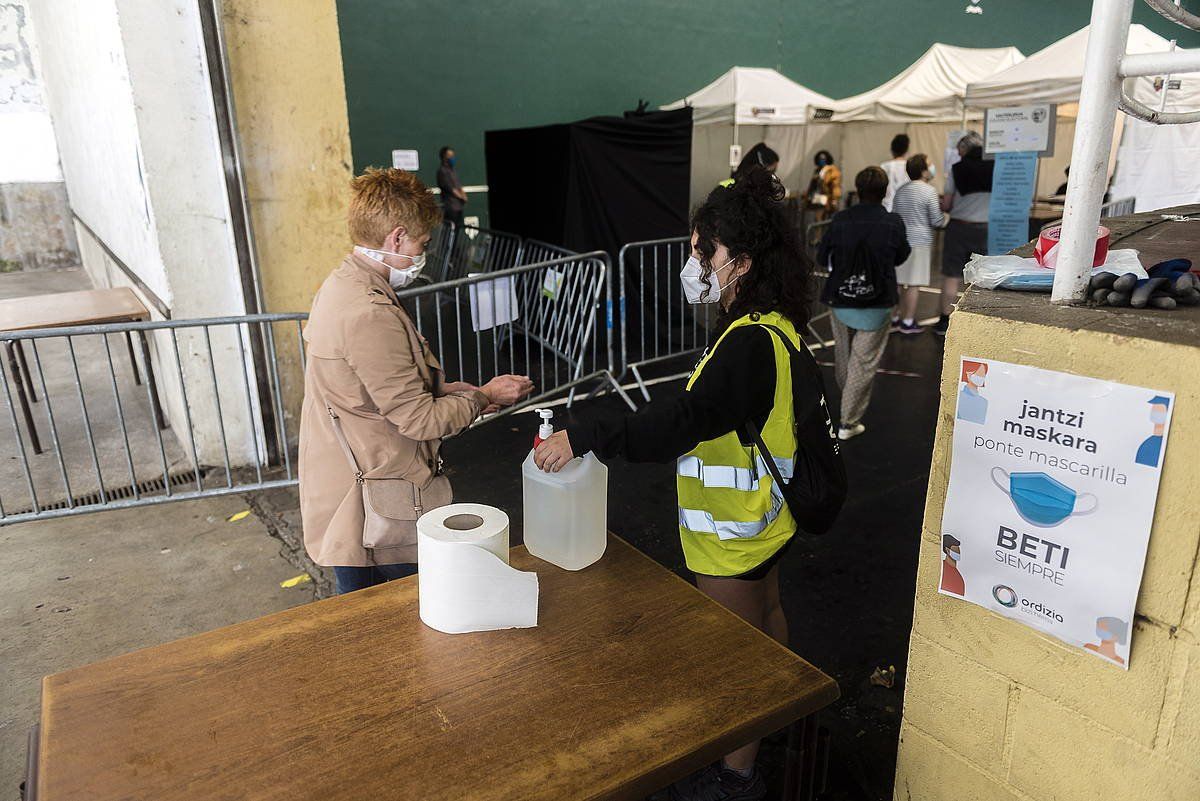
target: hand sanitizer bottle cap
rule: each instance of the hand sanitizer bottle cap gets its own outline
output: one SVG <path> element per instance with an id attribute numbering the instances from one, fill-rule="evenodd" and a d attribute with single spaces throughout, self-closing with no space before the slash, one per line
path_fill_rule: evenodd
<path id="1" fill-rule="evenodd" d="M 536 412 L 541 417 L 542 421 L 538 431 L 538 440 L 544 440 L 550 437 L 554 432 L 552 421 L 553 417 L 553 410 L 549 409 L 537 409 Z"/>

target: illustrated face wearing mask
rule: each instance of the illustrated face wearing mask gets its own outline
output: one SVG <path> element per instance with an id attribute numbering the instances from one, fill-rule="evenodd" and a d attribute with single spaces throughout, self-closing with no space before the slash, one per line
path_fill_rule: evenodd
<path id="1" fill-rule="evenodd" d="M 1099 640 L 1114 642 L 1120 644 L 1125 644 L 1127 637 L 1127 625 L 1124 620 L 1114 617 L 1103 617 L 1097 619 L 1096 630 L 1096 635 Z"/>
<path id="2" fill-rule="evenodd" d="M 680 280 L 686 300 L 690 304 L 719 303 L 724 292 L 741 274 L 736 258 L 729 257 L 724 246 L 718 246 L 713 261 L 720 266 L 716 267 L 708 277 L 708 284 L 705 283 L 703 265 L 696 254 L 694 235 L 693 240 L 693 253 L 688 259 L 680 273 Z"/>
<path id="3" fill-rule="evenodd" d="M 374 249 L 355 245 L 355 251 L 388 267 L 388 280 L 393 289 L 399 290 L 412 284 L 422 272 L 426 262 L 424 251 L 430 237 L 429 233 L 418 239 L 409 237 L 405 228 L 396 228 L 388 235 L 382 248 Z"/>
<path id="4" fill-rule="evenodd" d="M 979 368 L 981 369 L 967 375 L 967 380 L 971 387 L 977 390 L 984 386 L 986 377 L 986 368 Z"/>

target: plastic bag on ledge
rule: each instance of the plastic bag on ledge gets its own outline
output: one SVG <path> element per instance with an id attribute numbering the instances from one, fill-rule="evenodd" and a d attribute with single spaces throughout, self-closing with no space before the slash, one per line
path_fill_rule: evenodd
<path id="1" fill-rule="evenodd" d="M 1049 292 L 1052 288 L 1055 271 L 1042 267 L 1032 258 L 1026 258 L 1010 255 L 986 256 L 974 254 L 964 268 L 965 283 L 988 289 L 1002 288 L 1011 290 Z M 1104 264 L 1093 270 L 1093 275 L 1105 272 L 1118 274 L 1133 273 L 1140 278 L 1149 277 L 1141 263 L 1136 250 L 1131 249 L 1110 250 Z"/>

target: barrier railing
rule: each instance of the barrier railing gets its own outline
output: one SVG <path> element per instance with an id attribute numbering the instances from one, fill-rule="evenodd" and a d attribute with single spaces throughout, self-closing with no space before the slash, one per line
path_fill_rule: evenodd
<path id="1" fill-rule="evenodd" d="M 569 405 L 582 385 L 590 383 L 612 388 L 633 407 L 614 376 L 613 331 L 601 309 L 611 295 L 611 271 L 607 255 L 601 251 L 539 262 L 477 276 L 406 290 L 398 294 L 422 334 L 429 339 L 450 376 L 480 385 L 496 374 L 511 373 L 530 375 L 539 392 L 521 404 L 500 412 L 506 414 L 566 392 Z M 476 426 L 493 419 L 495 415 L 477 421 Z"/>
<path id="2" fill-rule="evenodd" d="M 619 290 L 618 309 L 622 332 L 620 346 L 622 373 L 630 373 L 646 402 L 651 399 L 643 373 L 645 367 L 667 363 L 701 353 L 710 343 L 710 333 L 715 317 L 710 311 L 711 307 L 689 305 L 683 294 L 678 275 L 690 252 L 690 237 L 675 237 L 627 244 L 618 252 Z M 683 377 L 686 372 L 671 377 Z"/>
<path id="3" fill-rule="evenodd" d="M 1102 205 L 1100 209 L 1100 218 L 1116 217 L 1133 214 L 1135 212 L 1136 198 L 1132 197 L 1128 197 L 1111 201 Z"/>
<path id="4" fill-rule="evenodd" d="M 442 271 L 436 278 L 436 282 L 444 282 L 466 277 L 472 273 L 493 272 L 510 268 L 522 263 L 523 239 L 517 235 L 468 225 L 454 231 L 453 223 L 446 223 L 452 230 L 448 238 L 449 246 L 445 248 Z"/>
<path id="5" fill-rule="evenodd" d="M 521 264 L 531 264 L 544 261 L 548 261 L 578 255 L 575 251 L 559 246 L 536 240 L 525 240 L 523 250 Z"/>
<path id="6" fill-rule="evenodd" d="M 0 375 L 0 524 L 296 485 L 296 411 L 287 402 L 302 397 L 305 352 L 300 328 L 307 315 L 298 313 L 96 325 L 0 333 L 8 357 Z M 604 310 L 612 301 L 612 272 L 607 255 L 596 251 L 410 289 L 399 293 L 400 301 L 444 365 L 448 380 L 482 384 L 498 373 L 529 374 L 537 388 L 535 395 L 517 406 L 476 421 L 475 426 L 565 393 L 568 405 L 583 387 L 611 388 L 633 409 L 614 374 L 614 331 Z M 266 376 L 258 376 L 251 353 L 252 333 L 264 342 Z M 147 338 L 140 362 L 120 341 L 128 333 Z M 48 433 L 48 449 L 38 439 Z"/>
<path id="7" fill-rule="evenodd" d="M 303 347 L 299 332 L 303 314 L 263 314 L 194 320 L 121 323 L 0 333 L 9 356 L 8 371 L 0 370 L 1 426 L 12 425 L 0 438 L 0 524 L 270 488 L 295 483 L 283 389 L 302 379 L 282 372 L 279 366 L 303 363 Z M 250 350 L 253 334 L 261 337 L 266 353 L 266 376 L 257 376 Z M 140 365 L 129 348 L 127 365 L 119 341 L 133 333 L 146 340 Z M 49 452 L 40 447 L 39 433 L 49 433 Z"/>

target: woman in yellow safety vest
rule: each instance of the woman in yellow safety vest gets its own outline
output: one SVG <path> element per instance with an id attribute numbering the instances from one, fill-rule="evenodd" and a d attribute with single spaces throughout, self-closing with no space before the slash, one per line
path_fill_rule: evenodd
<path id="1" fill-rule="evenodd" d="M 809 439 L 836 455 L 836 443 L 825 404 L 819 371 L 799 336 L 810 314 L 812 266 L 784 212 L 784 187 L 766 170 L 751 170 L 729 187 L 717 186 L 692 217 L 692 253 L 679 277 L 688 303 L 720 303 L 720 337 L 700 360 L 680 397 L 653 402 L 636 414 L 610 417 L 567 426 L 539 445 L 534 459 L 542 470 L 559 471 L 577 454 L 593 451 L 602 458 L 620 456 L 634 462 L 677 461 L 678 515 L 683 552 L 700 590 L 782 643 L 787 643 L 787 622 L 780 602 L 779 564 L 798 526 L 749 429 L 756 428 L 783 478 L 790 483 L 796 459 Z M 758 741 L 733 751 L 720 762 L 672 786 L 673 799 L 757 799 L 766 794 L 765 781 L 755 767 Z M 812 366 L 804 375 L 792 376 L 793 349 Z M 813 409 L 812 420 L 798 427 L 796 409 Z"/>

